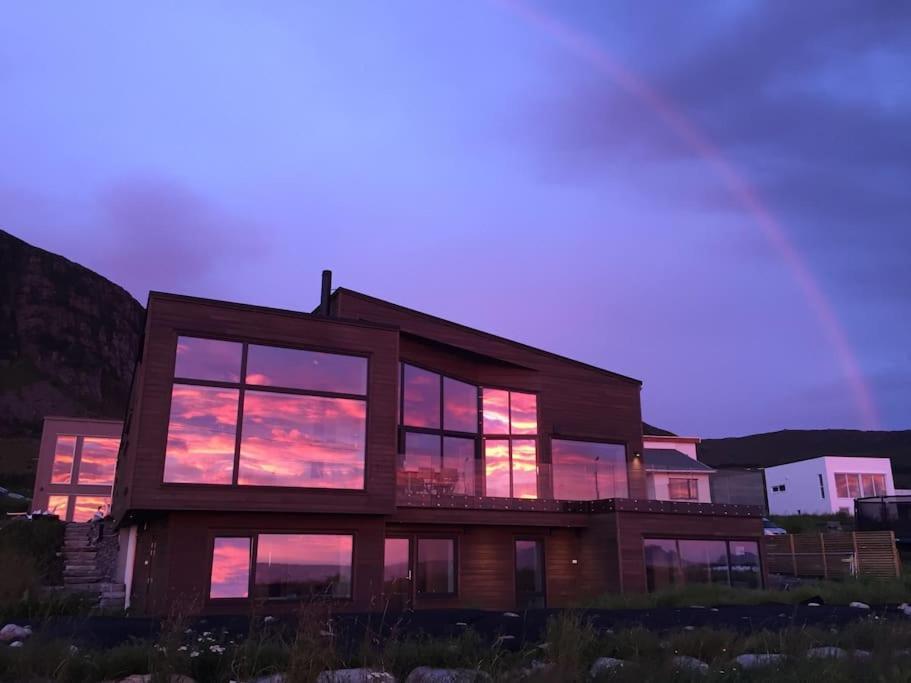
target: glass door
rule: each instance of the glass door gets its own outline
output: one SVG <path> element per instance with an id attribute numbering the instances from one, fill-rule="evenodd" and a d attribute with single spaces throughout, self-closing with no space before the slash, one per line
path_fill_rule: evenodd
<path id="1" fill-rule="evenodd" d="M 412 605 L 412 572 L 411 568 L 412 544 L 410 538 L 389 537 L 385 539 L 384 554 L 384 595 L 388 603 L 388 608 L 392 611 L 398 611 L 409 609 Z"/>
<path id="2" fill-rule="evenodd" d="M 515 580 L 517 605 L 518 609 L 541 608 L 546 607 L 545 592 L 544 559 L 544 545 L 542 539 L 516 539 L 515 544 Z"/>

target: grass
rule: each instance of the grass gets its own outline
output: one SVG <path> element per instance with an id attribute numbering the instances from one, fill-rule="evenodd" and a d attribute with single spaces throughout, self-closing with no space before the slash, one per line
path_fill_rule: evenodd
<path id="1" fill-rule="evenodd" d="M 894 604 L 911 601 L 911 577 L 902 577 L 890 580 L 862 578 L 840 581 L 818 581 L 806 582 L 789 590 L 772 590 L 738 589 L 720 585 L 702 584 L 692 585 L 646 594 L 607 594 L 585 606 L 612 609 L 644 609 L 658 607 L 682 607 L 697 605 L 708 607 L 730 605 L 752 605 L 768 603 L 796 604 L 819 597 L 826 604 L 848 604 L 856 600 L 873 605 Z"/>
<path id="2" fill-rule="evenodd" d="M 843 531 L 854 531 L 854 518 L 847 514 L 837 514 L 823 515 L 803 514 L 801 515 L 784 515 L 770 516 L 769 519 L 789 533 L 824 533 L 828 531 L 826 525 L 831 522 L 837 522 Z"/>
<path id="3" fill-rule="evenodd" d="M 651 681 L 800 681 L 823 679 L 828 683 L 846 681 L 908 681 L 911 664 L 911 622 L 868 619 L 842 629 L 792 628 L 743 635 L 729 630 L 704 628 L 659 634 L 639 628 L 617 631 L 599 631 L 579 612 L 565 611 L 550 618 L 544 644 L 530 645 L 517 652 L 508 651 L 468 630 L 450 638 L 394 637 L 372 649 L 366 661 L 363 652 L 342 652 L 330 630 L 326 632 L 328 613 L 302 612 L 297 628 L 291 634 L 259 621 L 246 637 L 238 640 L 227 633 L 188 629 L 178 620 L 168 623 L 156 641 L 136 641 L 106 650 L 76 649 L 66 641 L 42 639 L 40 631 L 20 649 L 0 647 L 0 680 L 84 683 L 120 679 L 132 674 L 151 674 L 154 680 L 173 680 L 171 676 L 187 675 L 199 683 L 224 683 L 284 672 L 289 682 L 311 682 L 325 669 L 365 666 L 388 671 L 402 681 L 417 665 L 468 669 L 486 673 L 495 681 L 516 681 L 535 659 L 548 665 L 522 681 L 587 681 L 592 663 L 602 655 L 622 659 L 626 664 L 597 680 L 642 682 Z M 742 653 L 786 655 L 782 664 L 762 670 L 742 671 L 733 662 Z M 848 658 L 836 661 L 808 659 L 805 654 L 810 647 L 839 646 L 849 653 Z M 676 669 L 673 659 L 680 656 L 695 657 L 710 666 L 708 674 L 694 674 Z"/>

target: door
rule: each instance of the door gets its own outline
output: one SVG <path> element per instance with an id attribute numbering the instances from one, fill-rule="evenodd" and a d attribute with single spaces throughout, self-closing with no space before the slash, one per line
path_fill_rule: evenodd
<path id="1" fill-rule="evenodd" d="M 392 611 L 400 611 L 412 607 L 412 572 L 411 567 L 412 547 L 411 538 L 386 537 L 384 548 L 384 595 L 388 603 L 388 609 Z"/>
<path id="2" fill-rule="evenodd" d="M 516 599 L 518 609 L 532 609 L 545 607 L 544 544 L 542 539 L 516 539 L 515 544 L 515 573 Z"/>

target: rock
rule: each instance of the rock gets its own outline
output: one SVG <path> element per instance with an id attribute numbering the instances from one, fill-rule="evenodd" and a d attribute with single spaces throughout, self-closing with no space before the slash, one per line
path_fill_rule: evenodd
<path id="1" fill-rule="evenodd" d="M 872 658 L 872 652 L 865 650 L 857 649 L 852 652 L 851 656 L 856 659 L 865 660 Z"/>
<path id="2" fill-rule="evenodd" d="M 815 595 L 802 601 L 798 604 L 818 606 L 824 604 L 824 600 L 820 595 Z"/>
<path id="3" fill-rule="evenodd" d="M 905 614 L 903 615 L 907 616 L 911 617 L 911 606 L 905 605 L 905 606 L 901 608 L 901 611 Z"/>
<path id="4" fill-rule="evenodd" d="M 396 683 L 395 677 L 388 673 L 362 668 L 356 668 L 354 669 L 344 669 L 329 671 L 324 671 L 320 673 L 316 680 L 317 683 Z"/>
<path id="5" fill-rule="evenodd" d="M 681 670 L 702 673 L 706 673 L 710 670 L 708 664 L 696 658 L 687 656 L 676 656 L 672 658 L 672 662 L 675 668 Z"/>
<path id="6" fill-rule="evenodd" d="M 9 644 L 9 647 L 14 648 L 20 648 L 24 646 L 24 645 L 23 641 L 17 641 L 14 641 Z"/>
<path id="7" fill-rule="evenodd" d="M 806 603 L 806 606 L 811 607 L 819 607 L 821 606 L 820 603 L 814 602 L 813 602 Z"/>
<path id="8" fill-rule="evenodd" d="M 592 665 L 590 671 L 590 676 L 594 678 L 620 668 L 626 665 L 626 661 L 610 657 L 599 657 Z"/>
<path id="9" fill-rule="evenodd" d="M 484 672 L 471 669 L 440 669 L 422 666 L 411 671 L 405 681 L 405 683 L 478 683 L 492 681 L 489 675 Z"/>
<path id="10" fill-rule="evenodd" d="M 272 675 L 262 676 L 257 678 L 249 681 L 246 683 L 286 683 L 286 675 L 281 673 L 271 674 Z"/>
<path id="11" fill-rule="evenodd" d="M 518 672 L 518 680 L 545 675 L 555 667 L 554 663 L 545 662 L 535 659 L 528 666 L 521 668 Z"/>
<path id="12" fill-rule="evenodd" d="M 519 618 L 520 615 L 514 612 L 504 612 L 503 615 L 504 617 L 515 618 Z"/>
<path id="13" fill-rule="evenodd" d="M 812 648 L 806 651 L 806 658 L 817 659 L 828 658 L 841 659 L 847 657 L 847 652 L 842 648 L 831 646 Z"/>
<path id="14" fill-rule="evenodd" d="M 849 607 L 853 608 L 869 610 L 871 605 L 861 602 L 855 601 L 850 603 L 849 602 Z"/>
<path id="15" fill-rule="evenodd" d="M 8 623 L 0 631 L 0 642 L 8 642 L 18 640 L 23 640 L 29 637 L 32 633 L 31 627 L 29 626 L 22 627 L 12 623 Z"/>
<path id="16" fill-rule="evenodd" d="M 737 656 L 734 661 L 737 665 L 744 669 L 752 669 L 773 666 L 781 663 L 784 659 L 784 655 L 775 653 L 766 653 L 758 654 L 747 653 Z"/>

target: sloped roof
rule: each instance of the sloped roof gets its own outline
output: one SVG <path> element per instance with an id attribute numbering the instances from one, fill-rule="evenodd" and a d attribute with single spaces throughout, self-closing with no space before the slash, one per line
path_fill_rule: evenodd
<path id="1" fill-rule="evenodd" d="M 688 456 L 684 453 L 675 449 L 647 449 L 643 453 L 646 471 L 689 471 L 709 473 L 714 472 L 712 468 Z"/>

